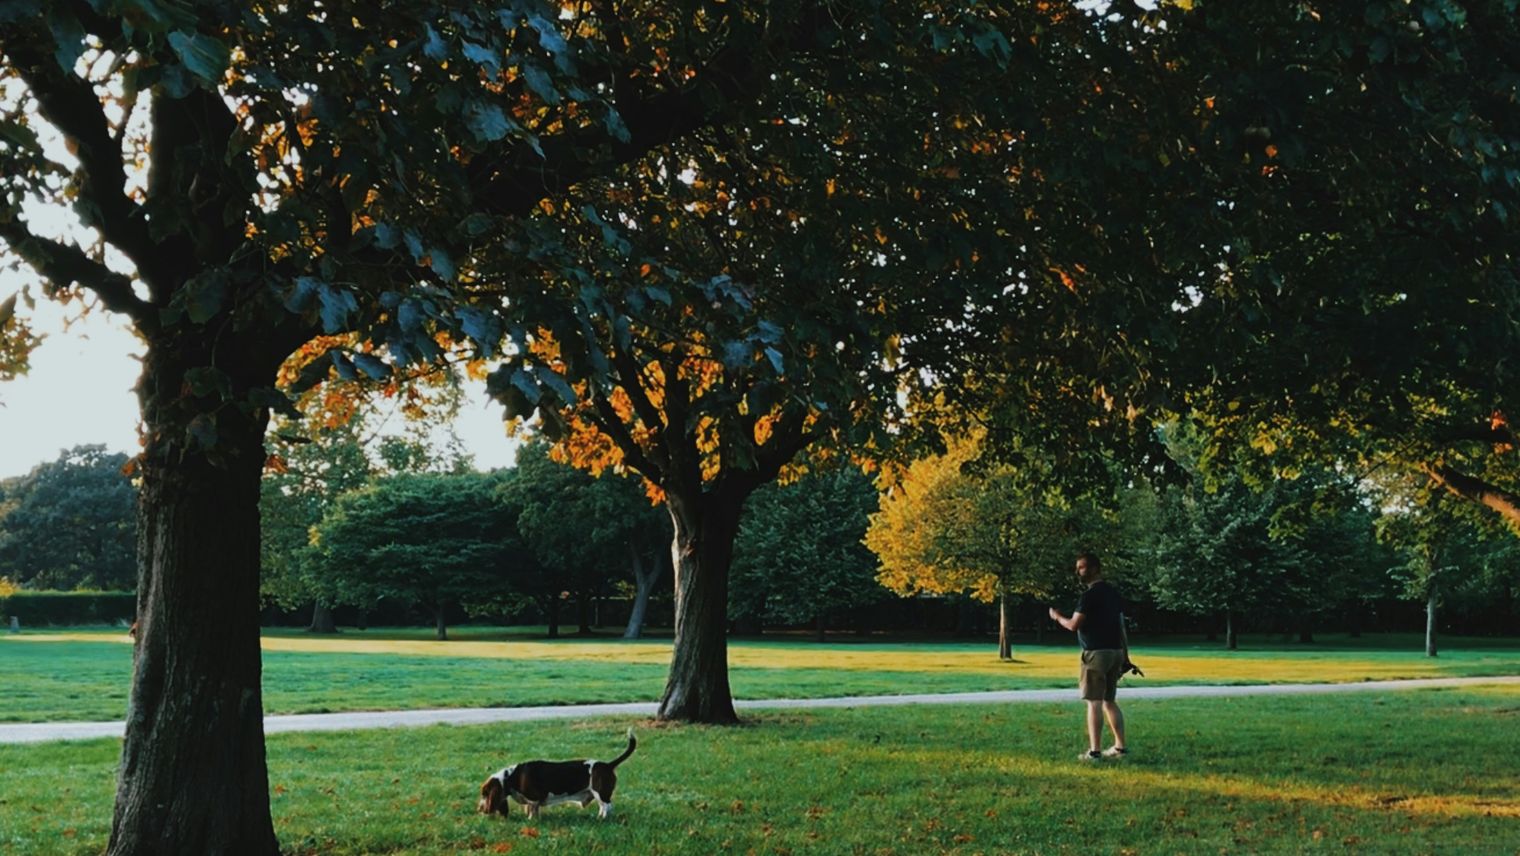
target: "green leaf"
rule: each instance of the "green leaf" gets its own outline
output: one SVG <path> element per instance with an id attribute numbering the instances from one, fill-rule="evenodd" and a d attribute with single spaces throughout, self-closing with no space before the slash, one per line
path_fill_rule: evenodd
<path id="1" fill-rule="evenodd" d="M 219 39 L 205 34 L 176 31 L 169 34 L 168 39 L 170 45 L 188 70 L 203 81 L 213 86 L 220 84 L 230 62 L 230 51 Z"/>
<path id="2" fill-rule="evenodd" d="M 533 366 L 533 375 L 539 382 L 548 387 L 560 398 L 561 402 L 567 405 L 574 404 L 578 398 L 573 389 L 561 375 L 549 368 L 542 366 Z"/>
<path id="3" fill-rule="evenodd" d="M 356 367 L 371 379 L 382 380 L 390 376 L 392 368 L 382 360 L 370 354 L 357 353 L 352 356 L 352 361 Z"/>
<path id="4" fill-rule="evenodd" d="M 465 40 L 463 44 L 463 53 L 465 57 L 487 69 L 492 78 L 499 73 L 501 66 L 498 52 L 484 46 Z"/>
<path id="5" fill-rule="evenodd" d="M 187 314 L 191 321 L 197 324 L 202 324 L 214 317 L 220 309 L 225 299 L 228 283 L 226 272 L 220 268 L 212 268 L 197 275 L 186 282 L 184 288 L 184 300 Z"/>
<path id="6" fill-rule="evenodd" d="M 64 9 L 59 9 L 56 4 L 48 11 L 48 25 L 56 44 L 55 57 L 66 74 L 73 75 L 76 62 L 85 50 L 86 33 L 76 17 Z"/>
<path id="7" fill-rule="evenodd" d="M 357 379 L 358 374 L 353 362 L 345 355 L 339 351 L 333 351 L 331 354 L 331 360 L 338 374 L 341 379 L 351 381 Z"/>
<path id="8" fill-rule="evenodd" d="M 550 105 L 558 105 L 562 100 L 562 95 L 554 85 L 550 75 L 537 67 L 532 65 L 528 65 L 523 68 L 524 79 L 529 89 Z"/>
<path id="9" fill-rule="evenodd" d="M 446 252 L 440 248 L 435 247 L 428 250 L 429 266 L 434 272 L 447 281 L 452 281 L 456 273 L 456 267 Z"/>
<path id="10" fill-rule="evenodd" d="M 429 58 L 440 62 L 446 59 L 448 55 L 447 45 L 437 32 L 429 25 L 425 25 L 425 39 L 423 47 L 423 54 Z"/>
<path id="11" fill-rule="evenodd" d="M 476 99 L 470 102 L 464 109 L 464 117 L 467 129 L 478 139 L 487 142 L 494 142 L 505 138 L 515 124 L 506 115 L 500 106 Z"/>
<path id="12" fill-rule="evenodd" d="M 321 283 L 319 279 L 312 277 L 299 277 L 286 299 L 285 304 L 286 309 L 293 313 L 303 312 L 309 307 L 316 296 Z"/>
<path id="13" fill-rule="evenodd" d="M 631 141 L 631 134 L 618 111 L 609 106 L 604 117 L 604 124 L 613 137 L 622 142 L 627 143 Z"/>
<path id="14" fill-rule="evenodd" d="M 346 330 L 350 319 L 358 309 L 357 301 L 353 294 L 325 283 L 321 283 L 318 292 L 321 307 L 320 312 L 324 332 L 330 334 Z"/>
<path id="15" fill-rule="evenodd" d="M 765 347 L 764 352 L 777 374 L 784 374 L 784 364 L 782 354 L 774 348 L 770 347 Z"/>
<path id="16" fill-rule="evenodd" d="M 511 385 L 521 392 L 530 405 L 536 406 L 542 397 L 542 391 L 539 385 L 528 371 L 521 367 L 517 367 L 512 373 L 510 379 Z"/>

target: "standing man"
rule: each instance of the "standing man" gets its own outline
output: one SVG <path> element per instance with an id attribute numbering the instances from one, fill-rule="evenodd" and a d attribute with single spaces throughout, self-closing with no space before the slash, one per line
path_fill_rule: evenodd
<path id="1" fill-rule="evenodd" d="M 1118 590 L 1102 578 L 1101 561 L 1091 552 L 1082 552 L 1077 557 L 1075 567 L 1076 574 L 1085 587 L 1073 615 L 1068 618 L 1052 606 L 1049 616 L 1065 629 L 1077 632 L 1082 651 L 1079 686 L 1082 699 L 1088 704 L 1086 720 L 1090 749 L 1078 757 L 1085 761 L 1095 761 L 1105 757 L 1121 757 L 1127 755 L 1122 712 L 1116 703 L 1116 688 L 1129 660 L 1127 638 L 1123 618 L 1123 602 Z M 1105 718 L 1114 738 L 1114 744 L 1105 751 L 1101 749 L 1102 727 Z"/>

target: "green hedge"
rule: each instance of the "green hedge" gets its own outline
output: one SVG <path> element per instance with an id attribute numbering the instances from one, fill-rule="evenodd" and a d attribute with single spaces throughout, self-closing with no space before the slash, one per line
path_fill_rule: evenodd
<path id="1" fill-rule="evenodd" d="M 0 596 L 0 621 L 8 629 L 12 615 L 18 617 L 23 628 L 50 625 L 98 625 L 133 621 L 136 609 L 136 597 L 134 592 L 110 592 L 88 591 L 63 592 L 57 591 L 21 591 L 7 596 Z"/>

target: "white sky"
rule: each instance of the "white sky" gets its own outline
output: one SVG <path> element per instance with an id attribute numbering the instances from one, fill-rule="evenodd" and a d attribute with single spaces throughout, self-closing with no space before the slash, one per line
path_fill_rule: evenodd
<path id="1" fill-rule="evenodd" d="M 138 406 L 133 389 L 140 372 L 141 345 L 121 318 L 100 310 L 80 317 L 77 305 L 66 308 L 40 297 L 34 312 L 18 306 L 18 314 L 28 317 L 35 331 L 47 336 L 31 357 L 31 371 L 20 379 L 0 385 L 0 479 L 23 474 L 38 464 L 56 459 L 61 451 L 82 444 L 105 444 L 112 452 L 137 453 Z M 487 400 L 483 383 L 469 382 L 464 406 L 452 427 L 481 470 L 511 465 L 516 444 L 506 438 L 502 422 L 502 407 Z M 18 290 L 20 278 L 0 272 L 0 301 Z M 64 330 L 66 317 L 73 319 Z"/>

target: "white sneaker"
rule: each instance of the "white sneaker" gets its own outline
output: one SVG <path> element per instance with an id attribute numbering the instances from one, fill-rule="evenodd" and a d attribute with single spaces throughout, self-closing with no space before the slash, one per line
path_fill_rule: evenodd
<path id="1" fill-rule="evenodd" d="M 1129 750 L 1123 747 L 1113 746 L 1102 752 L 1102 756 L 1108 758 L 1120 758 L 1125 757 L 1129 754 Z"/>
<path id="2" fill-rule="evenodd" d="M 1095 750 L 1084 752 L 1078 755 L 1078 760 L 1086 762 L 1096 762 L 1101 760 L 1104 754 Z"/>

